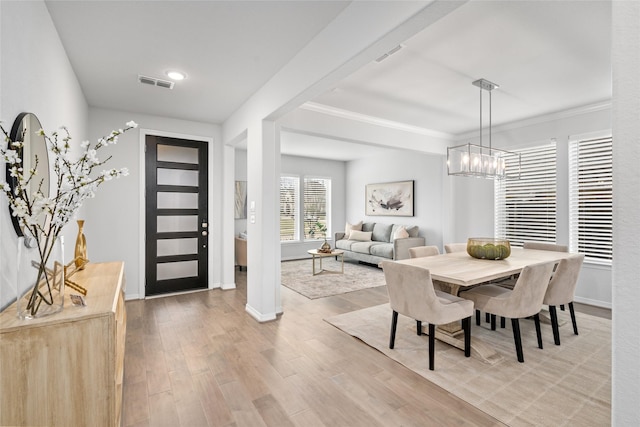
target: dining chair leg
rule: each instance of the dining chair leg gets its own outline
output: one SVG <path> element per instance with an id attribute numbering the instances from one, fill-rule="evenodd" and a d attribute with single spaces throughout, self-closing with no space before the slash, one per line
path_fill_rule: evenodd
<path id="1" fill-rule="evenodd" d="M 495 314 L 491 314 L 490 316 L 491 326 L 491 330 L 494 331 L 496 330 L 496 316 Z"/>
<path id="2" fill-rule="evenodd" d="M 578 331 L 577 326 L 573 302 L 569 302 L 568 304 L 571 317 L 574 331 L 575 336 L 576 335 L 578 335 Z"/>
<path id="3" fill-rule="evenodd" d="M 475 310 L 476 320 L 476 325 L 478 325 L 478 327 L 481 323 L 481 315 L 480 310 Z"/>
<path id="4" fill-rule="evenodd" d="M 561 304 L 560 307 L 561 311 L 565 311 L 565 307 L 564 304 Z"/>
<path id="5" fill-rule="evenodd" d="M 519 323 L 519 319 L 515 318 L 511 319 L 514 338 L 515 347 L 516 347 L 517 358 L 520 363 L 524 362 L 522 347 L 521 341 L 521 337 Z"/>
<path id="6" fill-rule="evenodd" d="M 471 317 L 467 317 L 467 318 L 462 319 L 462 325 L 464 333 L 464 347 L 465 357 L 470 357 L 471 351 Z"/>
<path id="7" fill-rule="evenodd" d="M 490 322 L 490 313 L 487 312 L 485 315 L 485 322 L 488 323 Z"/>
<path id="8" fill-rule="evenodd" d="M 500 327 L 504 329 L 506 326 L 506 321 L 505 317 L 501 316 L 500 323 Z"/>
<path id="9" fill-rule="evenodd" d="M 419 320 L 416 321 L 417 327 L 417 335 L 420 336 L 422 335 L 422 322 Z"/>
<path id="10" fill-rule="evenodd" d="M 429 323 L 429 370 L 433 371 L 434 369 L 435 346 L 435 326 L 436 325 Z"/>
<path id="11" fill-rule="evenodd" d="M 555 345 L 560 345 L 559 327 L 558 324 L 557 311 L 555 306 L 549 306 L 549 308 L 550 318 L 551 322 Z"/>
<path id="12" fill-rule="evenodd" d="M 394 311 L 393 310 L 392 317 L 391 328 L 390 337 L 389 348 L 393 350 L 394 346 L 396 330 L 398 316 L 398 312 Z"/>
<path id="13" fill-rule="evenodd" d="M 536 330 L 537 337 L 538 343 L 538 347 L 543 350 L 543 345 L 541 332 L 540 321 L 539 313 L 536 313 L 533 317 Z"/>

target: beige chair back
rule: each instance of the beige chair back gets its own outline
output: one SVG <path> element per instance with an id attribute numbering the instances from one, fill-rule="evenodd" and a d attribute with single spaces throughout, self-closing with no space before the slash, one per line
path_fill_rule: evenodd
<path id="1" fill-rule="evenodd" d="M 418 246 L 410 248 L 409 249 L 410 258 L 416 258 L 432 256 L 441 254 L 437 246 Z"/>
<path id="2" fill-rule="evenodd" d="M 384 271 L 390 303 L 392 310 L 411 318 L 437 325 L 453 322 L 471 316 L 473 312 L 473 301 L 461 300 L 454 302 L 448 300 L 445 305 L 441 302 L 434 289 L 429 269 L 390 261 L 383 261 L 381 265 Z"/>
<path id="3" fill-rule="evenodd" d="M 530 249 L 543 250 L 561 252 L 568 252 L 568 246 L 564 245 L 559 245 L 550 243 L 542 242 L 526 241 L 522 244 L 524 249 Z"/>
<path id="4" fill-rule="evenodd" d="M 537 314 L 542 309 L 543 301 L 548 286 L 555 262 L 549 262 L 531 265 L 524 267 L 512 291 L 508 293 L 506 297 L 502 298 L 498 297 L 491 299 L 491 305 L 487 304 L 484 308 L 485 311 L 509 318 L 523 318 Z"/>
<path id="5" fill-rule="evenodd" d="M 444 245 L 445 253 L 462 252 L 466 251 L 467 247 L 467 243 L 452 243 Z"/>
<path id="6" fill-rule="evenodd" d="M 544 304 L 556 306 L 573 302 L 576 287 L 580 270 L 584 260 L 584 254 L 577 254 L 560 261 L 552 278 L 549 284 L 543 300 Z"/>

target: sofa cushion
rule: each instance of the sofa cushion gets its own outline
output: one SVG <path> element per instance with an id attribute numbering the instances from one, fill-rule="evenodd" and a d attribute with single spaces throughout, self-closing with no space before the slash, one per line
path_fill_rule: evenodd
<path id="1" fill-rule="evenodd" d="M 374 242 L 375 244 L 371 246 L 369 250 L 371 255 L 378 256 L 386 258 L 393 259 L 393 243 L 380 243 Z"/>
<path id="2" fill-rule="evenodd" d="M 372 245 L 376 245 L 376 242 L 369 241 L 367 242 L 354 242 L 351 246 L 351 251 L 359 253 L 368 254 L 370 254 L 370 249 Z"/>
<path id="3" fill-rule="evenodd" d="M 395 230 L 392 234 L 392 240 L 393 240 L 410 237 L 407 231 L 404 226 L 400 226 L 400 227 L 395 228 Z"/>
<path id="4" fill-rule="evenodd" d="M 351 240 L 341 239 L 335 242 L 335 248 L 350 251 L 351 249 L 351 245 L 356 241 Z"/>
<path id="5" fill-rule="evenodd" d="M 385 242 L 391 242 L 390 236 L 391 237 L 392 224 L 386 224 L 376 223 L 373 228 L 372 237 L 372 241 Z"/>
<path id="6" fill-rule="evenodd" d="M 371 231 L 372 232 L 375 225 L 375 223 L 363 223 L 362 227 L 362 231 L 366 231 L 365 232 Z"/>
<path id="7" fill-rule="evenodd" d="M 370 232 L 360 231 L 356 230 L 352 230 L 349 237 L 349 240 L 364 241 L 371 241 L 372 239 L 372 233 Z"/>
<path id="8" fill-rule="evenodd" d="M 345 226 L 345 234 L 344 238 L 349 240 L 351 231 L 354 230 L 361 231 L 362 229 L 362 221 L 359 222 L 355 224 L 350 224 L 348 221 Z"/>
<path id="9" fill-rule="evenodd" d="M 398 228 L 403 227 L 404 227 L 409 235 L 408 237 L 418 237 L 419 229 L 420 228 L 416 225 L 410 226 L 399 224 L 393 224 L 391 235 L 392 236 L 394 236 Z"/>

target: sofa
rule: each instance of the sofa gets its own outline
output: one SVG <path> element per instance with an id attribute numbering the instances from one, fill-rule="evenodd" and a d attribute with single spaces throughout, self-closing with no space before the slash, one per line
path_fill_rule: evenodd
<path id="1" fill-rule="evenodd" d="M 347 224 L 344 232 L 335 233 L 334 248 L 343 250 L 345 258 L 349 258 L 370 264 L 378 265 L 382 260 L 398 260 L 410 258 L 409 253 L 409 248 L 425 245 L 425 238 L 418 236 L 419 226 L 406 226 L 399 224 L 389 224 L 368 222 L 354 225 Z M 349 236 L 344 235 L 349 231 Z"/>
<path id="2" fill-rule="evenodd" d="M 247 265 L 247 242 L 246 238 L 239 237 L 235 236 L 235 263 L 239 268 L 241 272 L 244 266 L 246 271 Z"/>

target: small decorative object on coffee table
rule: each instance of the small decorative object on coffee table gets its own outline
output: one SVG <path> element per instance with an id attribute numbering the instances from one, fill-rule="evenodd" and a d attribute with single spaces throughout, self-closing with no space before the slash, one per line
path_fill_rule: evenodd
<path id="1" fill-rule="evenodd" d="M 511 252 L 510 242 L 506 239 L 488 238 L 469 238 L 467 245 L 467 253 L 471 256 L 478 259 L 501 260 L 510 256 Z"/>
<path id="2" fill-rule="evenodd" d="M 323 272 L 337 273 L 344 274 L 344 251 L 342 250 L 336 249 L 329 252 L 321 252 L 318 248 L 313 250 L 306 251 L 312 256 L 312 273 L 314 276 Z M 341 265 L 341 271 L 334 271 L 324 270 L 322 266 L 322 258 L 334 256 L 337 258 L 340 257 Z M 316 273 L 316 268 L 315 259 L 319 257 L 320 263 L 319 269 Z"/>

